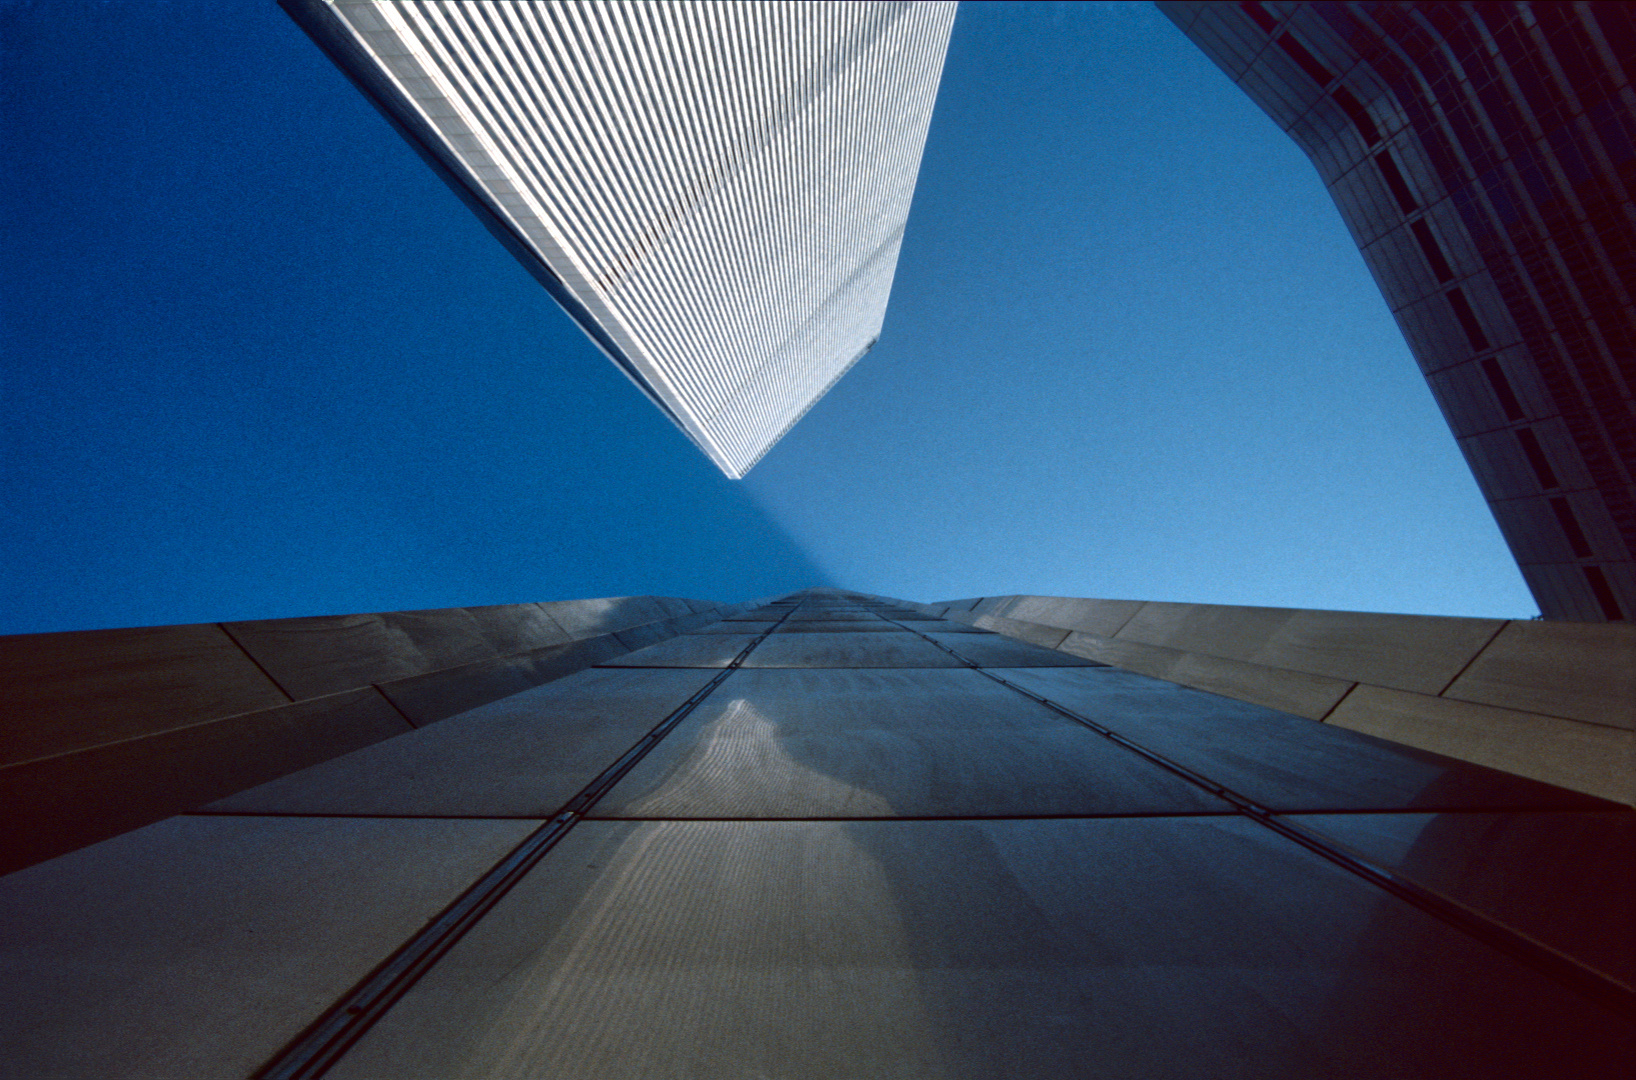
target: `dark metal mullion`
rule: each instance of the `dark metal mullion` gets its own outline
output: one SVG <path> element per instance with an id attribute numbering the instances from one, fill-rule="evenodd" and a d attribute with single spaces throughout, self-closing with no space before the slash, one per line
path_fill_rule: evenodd
<path id="1" fill-rule="evenodd" d="M 736 670 L 751 652 L 800 607 L 798 603 L 749 643 L 723 669 L 574 796 L 547 823 L 536 830 L 308 1026 L 253 1075 L 253 1080 L 305 1080 L 322 1076 L 579 822 L 615 784 Z"/>
<path id="2" fill-rule="evenodd" d="M 1600 1005 L 1629 1018 L 1636 1018 L 1636 991 L 1580 961 L 1399 874 L 1285 818 L 1278 813 L 1058 703 L 1015 684 L 973 662 L 945 644 L 896 620 L 886 619 L 903 629 L 914 633 L 986 677 L 1078 723 L 1231 804 L 1237 812 L 1480 941 L 1507 954 L 1576 991 Z"/>

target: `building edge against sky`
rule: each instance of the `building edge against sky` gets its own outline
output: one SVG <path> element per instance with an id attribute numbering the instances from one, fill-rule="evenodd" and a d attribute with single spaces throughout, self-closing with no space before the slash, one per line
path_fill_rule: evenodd
<path id="1" fill-rule="evenodd" d="M 601 349 L 730 477 L 741 477 L 879 338 L 956 6 L 950 3 L 420 5 L 394 0 L 282 0 L 282 5 L 549 291 Z"/>
<path id="2" fill-rule="evenodd" d="M 1636 26 L 1626 6 L 1613 4 L 1200 3 L 1163 0 L 1156 5 L 1311 157 L 1383 292 L 1545 617 L 1589 621 L 1630 620 L 1636 612 L 1636 360 L 1636 313 L 1629 287 L 1636 278 L 1636 91 L 1631 87 Z"/>

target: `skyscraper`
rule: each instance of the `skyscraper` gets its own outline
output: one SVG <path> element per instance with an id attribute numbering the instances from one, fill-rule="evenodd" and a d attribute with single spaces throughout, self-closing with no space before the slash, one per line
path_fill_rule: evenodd
<path id="1" fill-rule="evenodd" d="M 1162 2 L 1159 7 L 1311 157 L 1389 303 L 1545 617 L 1591 621 L 1631 619 L 1636 613 L 1636 278 L 1636 91 L 1636 23 L 1625 5 L 1578 3 L 1442 3 Z"/>
<path id="2" fill-rule="evenodd" d="M 0 705 L 17 718 L 0 748 L 21 760 L 0 769 L 8 866 L 68 852 L 0 878 L 0 1071 L 22 1077 L 702 1077 L 1267 1077 L 1584 1078 L 1616 1076 L 1636 1046 L 1628 867 L 1636 814 L 1619 803 L 1086 659 L 1099 650 L 1114 656 L 1222 646 L 1327 675 L 1263 669 L 1255 687 L 1310 699 L 1349 676 L 1348 702 L 1453 682 L 1461 721 L 1500 715 L 1499 738 L 1564 721 L 1474 703 L 1494 699 L 1616 722 L 1631 627 L 1236 609 L 1036 597 L 917 604 L 831 589 L 728 606 L 650 597 L 39 636 L 3 642 Z M 1614 664 L 1591 670 L 1579 659 L 1597 642 Z"/>
<path id="3" fill-rule="evenodd" d="M 729 476 L 741 477 L 878 340 L 953 19 L 955 3 L 417 3 L 410 0 L 285 0 L 285 7 L 464 199 L 608 356 Z"/>
<path id="4" fill-rule="evenodd" d="M 1630 937 L 1633 770 L 1600 759 L 1630 749 L 1636 628 L 1020 596 L 920 603 L 818 588 L 741 604 L 633 597 L 37 635 L 0 641 L 0 803 L 7 816 L 0 895 L 0 1073 L 32 1077 L 820 1077 L 1463 1078 L 1616 1076 L 1636 1051 L 1636 971 Z M 1558 753 L 1552 777 L 1528 772 L 1539 747 Z M 1446 753 L 1415 742 L 1441 723 Z"/>

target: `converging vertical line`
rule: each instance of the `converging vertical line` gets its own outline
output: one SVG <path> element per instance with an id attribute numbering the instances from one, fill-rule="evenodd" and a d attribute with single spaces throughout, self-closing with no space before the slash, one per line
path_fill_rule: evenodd
<path id="1" fill-rule="evenodd" d="M 801 607 L 798 603 L 749 643 L 725 667 L 576 794 L 547 823 L 532 833 L 420 930 L 324 1012 L 253 1075 L 253 1080 L 310 1080 L 324 1075 L 468 932 L 592 810 L 597 802 L 737 669 L 751 652 Z"/>
<path id="2" fill-rule="evenodd" d="M 996 675 L 924 633 L 891 618 L 886 621 L 912 632 L 994 681 L 1082 725 L 1232 805 L 1237 812 L 1476 939 L 1513 957 L 1604 1007 L 1625 1016 L 1636 1019 L 1636 991 L 1573 958 L 1341 846 L 1282 817 L 1277 812 L 1070 709 Z"/>

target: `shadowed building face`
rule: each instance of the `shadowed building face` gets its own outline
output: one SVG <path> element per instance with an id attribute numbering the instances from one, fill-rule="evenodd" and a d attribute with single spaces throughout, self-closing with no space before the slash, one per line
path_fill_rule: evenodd
<path id="1" fill-rule="evenodd" d="M 1614 991 L 1632 978 L 1621 868 L 1633 837 L 1631 813 L 1603 800 L 1100 664 L 861 594 L 814 591 L 719 620 L 81 851 L 0 879 L 11 965 L 6 1063 L 22 1076 L 247 1075 L 405 1076 L 1198 1076 L 1291 1077 L 1610 1075 L 1633 1047 Z M 1524 938 L 1570 959 L 1553 968 L 1526 953 Z M 1539 889 L 1546 864 L 1574 888 Z"/>
<path id="2" fill-rule="evenodd" d="M 1627 291 L 1636 269 L 1636 96 L 1636 27 L 1627 5 L 1572 3 L 1413 4 L 1268 2 L 1220 3 L 1162 0 L 1157 6 L 1311 156 L 1404 334 L 1545 617 L 1589 621 L 1628 621 L 1636 611 L 1636 404 L 1629 360 L 1636 352 L 1636 314 Z"/>

